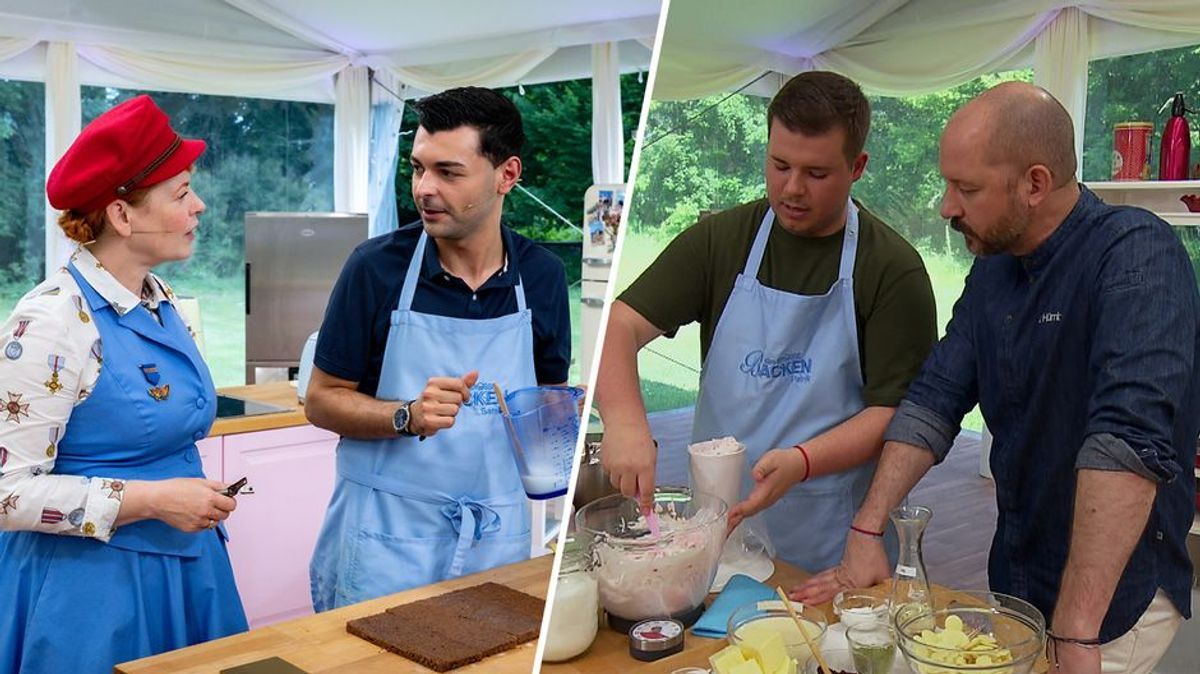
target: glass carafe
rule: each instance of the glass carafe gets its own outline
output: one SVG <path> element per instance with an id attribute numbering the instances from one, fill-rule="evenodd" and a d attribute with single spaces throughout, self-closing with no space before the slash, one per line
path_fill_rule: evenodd
<path id="1" fill-rule="evenodd" d="M 891 511 L 890 518 L 898 533 L 900 551 L 894 573 L 890 599 L 890 610 L 893 621 L 902 621 L 919 612 L 932 613 L 932 595 L 922 555 L 922 540 L 924 532 L 932 516 L 932 510 L 925 506 L 903 505 Z"/>

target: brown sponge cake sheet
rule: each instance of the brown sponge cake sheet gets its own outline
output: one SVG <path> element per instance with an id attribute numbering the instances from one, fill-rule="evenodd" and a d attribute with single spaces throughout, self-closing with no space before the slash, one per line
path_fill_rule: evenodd
<path id="1" fill-rule="evenodd" d="M 443 672 L 469 664 L 537 638 L 545 601 L 496 583 L 485 583 L 423 600 L 391 608 L 386 612 L 347 622 L 347 632 L 436 671 Z"/>

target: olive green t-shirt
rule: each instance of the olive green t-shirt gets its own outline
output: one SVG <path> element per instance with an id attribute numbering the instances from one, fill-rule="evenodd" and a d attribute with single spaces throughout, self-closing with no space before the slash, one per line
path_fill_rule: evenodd
<path id="1" fill-rule="evenodd" d="M 906 240 L 859 204 L 860 233 L 853 278 L 860 361 L 863 373 L 865 405 L 897 407 L 936 341 L 936 307 L 929 278 L 918 252 Z M 619 298 L 670 337 L 679 327 L 699 320 L 701 329 L 701 359 L 706 357 L 719 319 L 739 273 L 743 270 L 758 228 L 769 207 L 765 198 L 712 215 L 679 234 L 658 257 Z M 825 295 L 837 278 L 844 230 L 826 237 L 807 238 L 791 234 L 777 223 L 773 224 L 757 279 L 767 287 L 802 295 Z"/>

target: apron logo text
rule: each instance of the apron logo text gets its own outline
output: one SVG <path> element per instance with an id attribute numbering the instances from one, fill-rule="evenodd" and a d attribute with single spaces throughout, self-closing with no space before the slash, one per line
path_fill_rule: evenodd
<path id="1" fill-rule="evenodd" d="M 806 358 L 801 354 L 795 353 L 782 355 L 777 358 L 767 358 L 762 350 L 756 350 L 747 354 L 739 367 L 740 371 L 752 377 L 768 379 L 788 378 L 795 383 L 808 383 L 812 377 L 813 362 L 811 358 Z"/>
<path id="2" fill-rule="evenodd" d="M 472 387 L 470 397 L 464 404 L 464 407 L 468 408 L 480 415 L 499 414 L 500 410 L 493 383 L 480 380 Z"/>

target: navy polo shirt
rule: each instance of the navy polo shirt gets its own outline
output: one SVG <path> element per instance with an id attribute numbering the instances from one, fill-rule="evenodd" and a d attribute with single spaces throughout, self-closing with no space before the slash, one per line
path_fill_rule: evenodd
<path id="1" fill-rule="evenodd" d="M 531 309 L 536 377 L 539 383 L 561 383 L 567 380 L 571 355 L 571 333 L 565 269 L 558 257 L 504 226 L 502 232 L 507 264 L 474 292 L 461 279 L 446 272 L 440 262 L 434 240 L 428 240 L 412 308 L 421 313 L 468 319 L 490 319 L 517 312 L 515 286 L 519 278 L 523 284 L 527 305 Z M 397 306 L 410 260 L 415 252 L 423 226 L 419 220 L 397 230 L 365 241 L 351 253 L 331 294 L 316 349 L 314 365 L 334 377 L 359 382 L 358 391 L 374 397 L 377 389 L 390 325 L 390 314 Z M 415 398 L 421 391 L 414 391 L 410 395 Z M 443 373 L 449 377 L 463 373 Z"/>
<path id="2" fill-rule="evenodd" d="M 1185 543 L 1193 519 L 1195 488 L 1192 472 L 1200 423 L 1200 295 L 1188 254 L 1168 224 L 1145 209 L 1105 204 L 1083 186 L 1071 213 L 1035 251 L 1023 257 L 1001 254 L 976 259 L 946 331 L 895 414 L 884 438 L 930 449 L 940 461 L 949 450 L 964 415 L 977 401 L 994 436 L 990 459 L 996 487 L 998 523 L 988 562 L 991 589 L 1024 597 L 1051 619 L 1068 557 L 1078 468 L 1131 472 L 1157 483 L 1157 493 L 1146 525 L 1117 586 L 1099 634 L 1104 643 L 1130 631 L 1160 587 L 1184 617 L 1190 616 L 1192 570 Z M 1113 527 L 1134 525 L 1118 518 Z"/>

